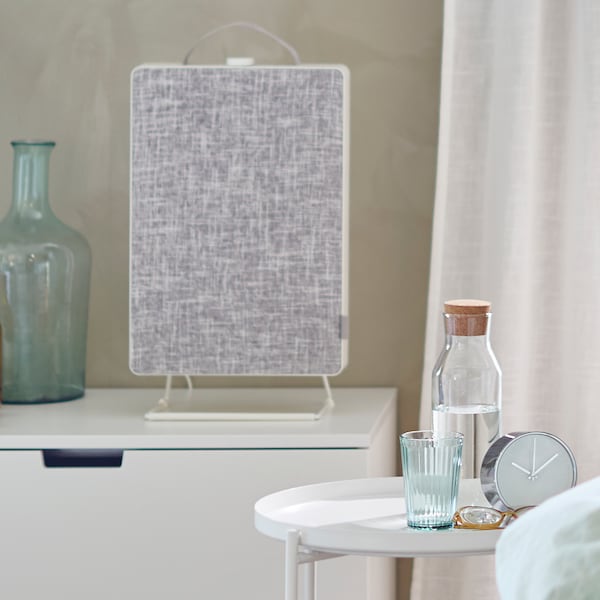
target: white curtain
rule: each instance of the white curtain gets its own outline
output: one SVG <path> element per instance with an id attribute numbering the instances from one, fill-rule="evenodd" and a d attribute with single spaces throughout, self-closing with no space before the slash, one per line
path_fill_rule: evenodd
<path id="1" fill-rule="evenodd" d="M 580 483 L 600 473 L 600 1 L 586 0 L 445 0 L 440 136 L 421 416 L 422 426 L 430 425 L 430 376 L 433 363 L 443 344 L 442 306 L 445 299 L 468 297 L 490 300 L 493 306 L 492 343 L 503 371 L 503 431 L 544 430 L 560 435 L 571 446 L 578 461 Z M 415 560 L 411 600 L 468 600 L 497 598 L 493 557 Z"/>

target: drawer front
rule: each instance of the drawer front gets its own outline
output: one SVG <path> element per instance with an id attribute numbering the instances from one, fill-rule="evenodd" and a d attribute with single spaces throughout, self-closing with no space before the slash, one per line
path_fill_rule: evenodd
<path id="1" fill-rule="evenodd" d="M 2 596 L 14 600 L 188 600 L 210 599 L 281 600 L 284 588 L 284 543 L 262 536 L 253 527 L 253 505 L 260 497 L 281 489 L 317 482 L 366 476 L 367 450 L 267 450 L 116 450 L 112 452 L 66 452 L 61 456 L 34 450 L 0 452 L 1 509 L 0 514 L 0 555 Z M 318 563 L 319 600 L 367 598 L 367 560 L 359 557 L 347 557 Z"/>

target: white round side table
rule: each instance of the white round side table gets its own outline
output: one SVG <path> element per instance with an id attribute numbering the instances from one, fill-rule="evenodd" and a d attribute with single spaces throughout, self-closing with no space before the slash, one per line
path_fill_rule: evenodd
<path id="1" fill-rule="evenodd" d="M 407 526 L 402 477 L 392 477 L 341 481 L 310 485 L 281 491 L 261 498 L 255 505 L 255 528 L 262 533 L 286 543 L 285 575 L 285 600 L 297 600 L 298 566 L 305 565 L 305 600 L 313 600 L 315 596 L 315 562 L 327 558 L 352 554 L 393 557 L 460 556 L 493 553 L 502 530 L 477 531 L 453 529 L 437 531 L 415 530 Z"/>

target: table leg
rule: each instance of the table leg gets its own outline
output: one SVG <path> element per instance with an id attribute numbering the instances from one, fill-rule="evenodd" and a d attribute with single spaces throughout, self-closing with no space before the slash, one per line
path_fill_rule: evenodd
<path id="1" fill-rule="evenodd" d="M 297 600 L 298 584 L 298 549 L 300 536 L 298 530 L 289 530 L 287 534 L 285 553 L 285 600 Z"/>
<path id="2" fill-rule="evenodd" d="M 303 566 L 304 572 L 304 600 L 315 600 L 316 582 L 316 563 L 313 561 L 305 563 Z"/>

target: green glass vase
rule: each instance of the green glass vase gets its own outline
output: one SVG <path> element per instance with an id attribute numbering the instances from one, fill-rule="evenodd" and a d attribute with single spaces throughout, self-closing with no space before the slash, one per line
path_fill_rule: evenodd
<path id="1" fill-rule="evenodd" d="M 49 141 L 14 141 L 13 188 L 12 204 L 7 215 L 0 223 L 0 322 L 2 329 L 2 383 L 3 403 L 26 404 L 71 400 L 84 395 L 91 253 L 89 245 L 83 236 L 59 220 L 51 210 L 48 199 L 49 157 L 56 143 Z"/>

